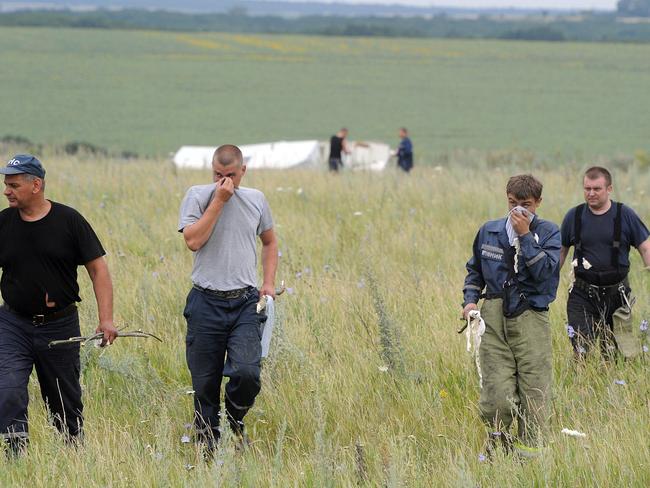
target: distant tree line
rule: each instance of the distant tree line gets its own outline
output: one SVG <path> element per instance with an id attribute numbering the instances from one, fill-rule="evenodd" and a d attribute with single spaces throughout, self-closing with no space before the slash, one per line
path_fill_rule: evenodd
<path id="1" fill-rule="evenodd" d="M 61 11 L 25 11 L 0 14 L 0 26 L 37 26 L 116 29 L 149 29 L 154 30 L 305 34 L 311 35 L 405 37 L 468 38 L 514 39 L 540 41 L 630 42 L 650 42 L 650 24 L 618 22 L 615 13 L 585 13 L 579 22 L 569 17 L 508 19 L 500 19 L 484 16 L 473 19 L 463 19 L 441 15 L 430 18 L 414 17 L 356 17 L 312 16 L 289 18 L 266 16 L 251 16 L 240 10 L 222 14 L 188 14 L 164 11 L 126 10 L 115 11 L 98 10 L 83 12 Z M 650 4 L 650 0 L 620 0 L 619 14 L 624 4 Z M 636 7 L 635 15 L 641 15 L 641 10 Z"/>
<path id="2" fill-rule="evenodd" d="M 619 0 L 617 4 L 617 10 L 620 15 L 628 16 L 641 17 L 650 17 L 650 0 Z"/>

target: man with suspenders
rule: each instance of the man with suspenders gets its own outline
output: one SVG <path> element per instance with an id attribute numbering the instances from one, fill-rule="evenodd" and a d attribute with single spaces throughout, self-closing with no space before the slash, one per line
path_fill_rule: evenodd
<path id="1" fill-rule="evenodd" d="M 592 167 L 585 172 L 583 184 L 585 203 L 569 210 L 564 219 L 561 228 L 562 243 L 560 264 L 563 265 L 570 247 L 575 246 L 572 264 L 575 279 L 567 302 L 568 332 L 577 358 L 583 357 L 598 337 L 601 343 L 601 350 L 606 358 L 612 358 L 617 347 L 613 331 L 613 314 L 629 297 L 630 289 L 627 277 L 630 265 L 629 252 L 631 246 L 637 247 L 646 267 L 650 267 L 650 250 L 649 231 L 639 217 L 630 207 L 611 200 L 612 178 L 608 170 L 601 167 Z"/>

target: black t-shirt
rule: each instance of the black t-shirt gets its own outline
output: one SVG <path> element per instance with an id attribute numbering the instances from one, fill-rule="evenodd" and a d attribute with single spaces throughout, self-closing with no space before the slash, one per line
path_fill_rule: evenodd
<path id="1" fill-rule="evenodd" d="M 587 207 L 583 210 L 581 225 L 582 256 L 593 266 L 593 271 L 604 271 L 612 269 L 612 247 L 614 239 L 614 222 L 616 215 L 616 202 L 612 202 L 611 208 L 605 213 L 601 215 L 596 215 Z M 621 239 L 619 257 L 619 264 L 622 269 L 627 270 L 630 264 L 629 259 L 630 246 L 638 247 L 650 236 L 647 228 L 635 212 L 630 207 L 623 205 L 621 211 Z M 569 248 L 575 244 L 574 228 L 575 222 L 575 206 L 566 214 L 561 227 L 562 246 Z"/>
<path id="2" fill-rule="evenodd" d="M 74 302 L 80 301 L 77 279 L 77 266 L 85 264 L 105 254 L 99 239 L 89 224 L 79 212 L 72 208 L 52 201 L 51 211 L 40 220 L 32 222 L 23 221 L 17 208 L 8 208 L 0 212 L 0 266 L 2 270 L 0 288 L 4 302 L 18 312 L 29 315 L 50 313 L 64 308 Z M 46 298 L 50 305 L 46 306 Z"/>
<path id="3" fill-rule="evenodd" d="M 341 156 L 343 144 L 343 138 L 336 135 L 333 135 L 330 140 L 330 159 L 341 159 Z"/>

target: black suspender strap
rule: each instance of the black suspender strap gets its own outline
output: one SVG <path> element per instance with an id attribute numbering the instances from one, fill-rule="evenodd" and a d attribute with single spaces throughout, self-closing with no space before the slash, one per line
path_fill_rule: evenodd
<path id="1" fill-rule="evenodd" d="M 578 262 L 578 266 L 582 266 L 582 257 L 581 236 L 582 218 L 585 208 L 586 204 L 583 203 L 575 207 L 574 220 L 574 239 L 575 257 Z"/>
<path id="2" fill-rule="evenodd" d="M 611 263 L 612 267 L 618 269 L 620 265 L 619 264 L 619 257 L 621 241 L 622 227 L 622 216 L 621 218 L 623 204 L 620 202 L 616 202 L 616 214 L 614 222 L 614 231 L 612 249 Z"/>

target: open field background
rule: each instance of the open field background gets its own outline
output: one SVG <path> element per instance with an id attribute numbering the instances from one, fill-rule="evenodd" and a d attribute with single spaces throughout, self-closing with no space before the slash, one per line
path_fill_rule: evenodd
<path id="1" fill-rule="evenodd" d="M 35 142 L 61 145 L 70 141 L 82 141 L 116 150 L 164 156 L 184 144 L 216 145 L 227 141 L 241 144 L 285 139 L 326 138 L 343 124 L 349 126 L 351 138 L 381 140 L 396 144 L 396 128 L 404 124 L 411 129 L 419 163 L 427 164 L 459 149 L 488 150 L 528 150 L 555 158 L 556 163 L 572 157 L 581 162 L 594 155 L 632 154 L 638 149 L 648 150 L 650 99 L 650 45 L 588 44 L 277 36 L 139 31 L 115 31 L 1 27 L 0 32 L 0 99 L 0 135 L 21 135 Z"/>
<path id="2" fill-rule="evenodd" d="M 504 215 L 506 203 L 502 190 L 509 174 L 530 169 L 498 167 L 476 172 L 419 167 L 410 178 L 392 171 L 381 174 L 343 174 L 336 178 L 320 172 L 249 172 L 245 184 L 263 189 L 272 205 L 282 254 L 278 278 L 286 280 L 292 292 L 279 299 L 279 324 L 270 358 L 263 368 L 263 390 L 247 419 L 252 445 L 245 454 L 236 454 L 228 441 L 212 465 L 200 461 L 192 445 L 180 443 L 191 417 L 190 379 L 184 361 L 184 321 L 181 314 L 189 284 L 191 256 L 176 231 L 177 209 L 187 186 L 209 181 L 208 172 L 175 172 L 162 161 L 123 162 L 50 157 L 46 159 L 49 198 L 74 205 L 92 222 L 106 246 L 115 284 L 117 322 L 156 333 L 165 343 L 123 339 L 103 352 L 90 347 L 82 351 L 87 440 L 77 451 L 64 447 L 47 423 L 35 382 L 31 386 L 31 445 L 28 457 L 10 464 L 0 455 L 0 486 L 198 486 L 650 486 L 650 383 L 647 357 L 627 364 L 601 364 L 597 356 L 580 369 L 573 365 L 565 327 L 566 277 L 552 311 L 555 389 L 554 412 L 549 448 L 540 459 L 525 464 L 500 456 L 491 464 L 479 462 L 485 432 L 477 414 L 478 382 L 471 360 L 464 351 L 465 337 L 457 335 L 460 290 L 474 234 L 482 221 Z M 546 185 L 540 215 L 559 223 L 566 209 L 580 201 L 580 181 L 575 170 L 535 171 Z M 615 173 L 615 194 L 648 221 L 650 176 L 634 168 Z M 634 252 L 631 282 L 642 299 L 641 314 L 650 317 L 650 274 L 641 272 L 639 256 Z M 94 330 L 96 320 L 89 280 L 83 276 L 82 331 Z M 560 435 L 563 426 L 588 433 L 585 441 Z"/>

